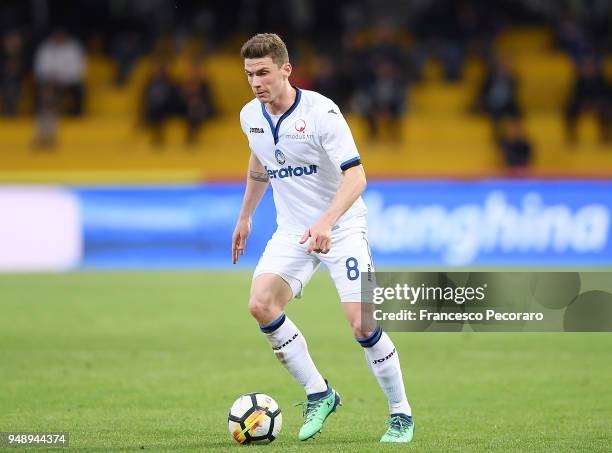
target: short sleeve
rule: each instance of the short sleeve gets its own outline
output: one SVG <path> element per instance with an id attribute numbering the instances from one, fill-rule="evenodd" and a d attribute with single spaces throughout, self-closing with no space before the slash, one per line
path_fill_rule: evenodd
<path id="1" fill-rule="evenodd" d="M 248 131 L 248 122 L 246 117 L 247 117 L 245 110 L 245 108 L 243 108 L 240 113 L 240 125 L 248 146 L 251 153 L 253 152 L 253 150 L 250 137 Z"/>
<path id="2" fill-rule="evenodd" d="M 335 164 L 343 171 L 347 169 L 361 164 L 360 157 L 350 129 L 339 108 L 334 104 L 329 104 L 319 115 L 319 127 L 321 144 L 331 160 Z"/>
<path id="3" fill-rule="evenodd" d="M 243 132 L 246 136 L 246 127 L 244 117 L 244 108 L 240 113 L 240 125 Z"/>

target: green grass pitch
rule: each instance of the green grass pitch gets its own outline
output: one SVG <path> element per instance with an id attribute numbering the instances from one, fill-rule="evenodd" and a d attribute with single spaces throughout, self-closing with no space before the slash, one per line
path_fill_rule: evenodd
<path id="1" fill-rule="evenodd" d="M 457 452 L 494 451 L 610 451 L 612 447 L 612 334 L 438 333 L 392 333 L 402 360 L 404 376 L 416 423 L 415 439 L 409 447 L 377 444 L 385 428 L 386 402 L 367 366 L 362 352 L 346 325 L 330 279 L 320 272 L 309 285 L 303 299 L 291 303 L 286 313 L 301 327 L 318 367 L 342 395 L 344 406 L 328 420 L 320 437 L 302 444 L 297 439 L 302 410 L 291 405 L 304 399 L 303 392 L 276 360 L 246 309 L 250 273 L 199 272 L 95 273 L 0 276 L 0 431 L 69 431 L 72 449 L 86 451 L 244 451 L 340 451 L 361 452 L 382 451 Z M 266 392 L 277 399 L 283 411 L 283 429 L 277 441 L 267 446 L 238 446 L 227 433 L 226 412 L 236 397 L 250 391 Z"/>

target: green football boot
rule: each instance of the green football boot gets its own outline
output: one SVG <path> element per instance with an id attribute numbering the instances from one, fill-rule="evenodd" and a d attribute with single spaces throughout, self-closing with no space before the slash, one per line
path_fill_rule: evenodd
<path id="1" fill-rule="evenodd" d="M 407 443 L 412 441 L 414 434 L 415 426 L 411 416 L 408 416 L 404 414 L 391 414 L 390 418 L 387 420 L 388 428 L 386 432 L 380 440 L 380 442 L 387 443 Z"/>
<path id="2" fill-rule="evenodd" d="M 321 431 L 326 418 L 341 405 L 340 395 L 332 388 L 328 384 L 328 389 L 324 392 L 308 395 L 308 399 L 306 403 L 300 403 L 304 408 L 303 413 L 304 419 L 304 423 L 299 432 L 298 438 L 301 442 L 311 438 Z"/>

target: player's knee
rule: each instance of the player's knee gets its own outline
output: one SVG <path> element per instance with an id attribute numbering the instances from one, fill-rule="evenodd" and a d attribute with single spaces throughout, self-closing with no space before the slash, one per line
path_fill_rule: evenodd
<path id="1" fill-rule="evenodd" d="M 372 333 L 373 332 L 365 330 L 358 328 L 357 329 L 353 329 L 353 334 L 356 339 L 361 339 L 369 337 Z"/>
<path id="2" fill-rule="evenodd" d="M 252 293 L 249 302 L 249 311 L 252 316 L 261 323 L 269 319 L 274 307 L 274 296 L 272 292 L 268 290 L 259 290 Z"/>
<path id="3" fill-rule="evenodd" d="M 371 333 L 372 332 L 364 328 L 359 320 L 355 320 L 350 322 L 350 326 L 352 333 L 355 338 L 364 338 L 368 337 Z"/>

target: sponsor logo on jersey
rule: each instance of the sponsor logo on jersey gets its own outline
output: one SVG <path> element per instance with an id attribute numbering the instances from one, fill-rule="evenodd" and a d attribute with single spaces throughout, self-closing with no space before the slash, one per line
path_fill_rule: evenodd
<path id="1" fill-rule="evenodd" d="M 306 124 L 304 120 L 302 119 L 298 119 L 295 123 L 295 127 L 296 131 L 303 134 L 306 128 Z"/>
<path id="2" fill-rule="evenodd" d="M 280 178 L 281 179 L 291 177 L 298 177 L 311 175 L 317 173 L 317 165 L 311 164 L 307 166 L 303 166 L 293 167 L 290 165 L 286 167 L 281 168 L 277 170 L 271 170 L 265 167 L 269 178 L 272 179 Z"/>
<path id="3" fill-rule="evenodd" d="M 326 113 L 336 114 L 337 116 L 337 112 L 332 108 L 333 109 L 331 109 Z"/>
<path id="4" fill-rule="evenodd" d="M 276 150 L 275 151 L 275 156 L 276 160 L 279 164 L 280 165 L 284 165 L 286 160 L 286 158 L 282 151 L 278 149 Z"/>
<path id="5" fill-rule="evenodd" d="M 260 134 L 264 133 L 264 129 L 263 128 L 255 127 L 251 127 L 249 131 L 251 133 L 260 133 Z"/>
<path id="6" fill-rule="evenodd" d="M 288 139 L 295 140 L 302 140 L 300 141 L 313 140 L 314 138 L 314 134 L 302 134 L 294 133 L 292 134 L 285 134 L 284 137 Z"/>

